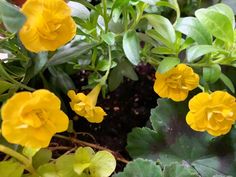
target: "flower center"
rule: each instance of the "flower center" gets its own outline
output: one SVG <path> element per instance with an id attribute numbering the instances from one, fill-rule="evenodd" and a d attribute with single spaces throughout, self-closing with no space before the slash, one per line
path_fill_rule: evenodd
<path id="1" fill-rule="evenodd" d="M 50 40 L 55 40 L 58 36 L 58 32 L 63 23 L 63 19 L 58 17 L 54 14 L 53 14 L 49 11 L 48 10 L 44 10 L 42 13 L 38 18 L 37 30 L 40 36 L 45 39 Z"/>
<path id="2" fill-rule="evenodd" d="M 234 115 L 234 114 L 231 110 L 231 109 L 221 106 L 217 106 L 213 107 L 208 107 L 207 110 L 207 117 L 208 121 L 212 119 L 216 119 L 215 120 L 220 122 L 226 119 L 231 120 Z"/>
<path id="3" fill-rule="evenodd" d="M 176 89 L 181 89 L 188 90 L 188 89 L 184 84 L 183 80 L 183 76 L 179 74 L 172 74 L 171 76 L 166 79 L 166 83 L 167 83 L 169 87 Z"/>
<path id="4" fill-rule="evenodd" d="M 23 115 L 21 119 L 22 122 L 29 126 L 36 128 L 38 128 L 45 124 L 45 123 L 47 119 L 47 112 L 45 110 L 41 109 L 35 109 L 31 111 L 24 114 Z"/>

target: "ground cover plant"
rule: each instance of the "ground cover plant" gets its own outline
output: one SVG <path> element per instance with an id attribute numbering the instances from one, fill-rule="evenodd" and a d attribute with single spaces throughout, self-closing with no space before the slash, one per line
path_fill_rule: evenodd
<path id="1" fill-rule="evenodd" d="M 236 106 L 235 97 L 236 37 L 235 22 L 236 4 L 234 0 L 211 1 L 191 0 L 187 1 L 167 0 L 107 0 L 97 1 L 75 0 L 71 1 L 57 0 L 0 0 L 0 105 L 1 109 L 0 120 L 0 177 L 157 177 L 236 177 Z"/>

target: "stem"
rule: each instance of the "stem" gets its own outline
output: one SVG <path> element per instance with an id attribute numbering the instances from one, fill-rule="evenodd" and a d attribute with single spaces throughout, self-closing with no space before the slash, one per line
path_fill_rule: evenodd
<path id="1" fill-rule="evenodd" d="M 24 156 L 17 152 L 5 146 L 1 145 L 0 146 L 0 152 L 2 152 L 13 157 L 24 164 L 26 170 L 33 174 L 37 173 L 35 171 L 35 170 L 32 165 L 31 160 L 30 160 Z"/>
<path id="2" fill-rule="evenodd" d="M 103 8 L 104 12 L 103 10 L 103 14 L 105 25 L 105 33 L 107 33 L 108 29 L 108 24 L 107 11 L 107 0 L 102 0 Z"/>
<path id="3" fill-rule="evenodd" d="M 109 67 L 104 76 L 102 77 L 100 82 L 101 86 L 105 85 L 106 83 L 106 81 L 109 75 L 111 67 L 112 60 L 111 53 L 111 49 L 109 45 L 108 44 L 108 48 L 109 62 L 108 60 L 109 64 L 108 62 Z"/>
<path id="4" fill-rule="evenodd" d="M 109 149 L 96 144 L 90 143 L 80 140 L 76 139 L 77 138 L 68 137 L 61 135 L 56 134 L 55 136 L 54 134 L 55 137 L 63 139 L 69 141 L 71 141 L 82 146 L 88 146 L 95 149 L 108 151 L 109 152 L 113 154 L 117 160 L 118 161 L 122 162 L 127 164 L 128 163 L 130 162 L 127 160 L 118 153 L 113 151 Z"/>

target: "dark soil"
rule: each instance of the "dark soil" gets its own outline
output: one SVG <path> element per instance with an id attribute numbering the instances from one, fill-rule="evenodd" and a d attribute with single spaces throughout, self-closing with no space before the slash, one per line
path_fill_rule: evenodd
<path id="1" fill-rule="evenodd" d="M 78 132 L 84 132 L 88 133 L 94 137 L 94 139 L 88 136 L 84 137 L 79 136 L 78 138 L 82 138 L 84 140 L 101 145 L 121 154 L 125 159 L 130 160 L 128 153 L 125 148 L 126 146 L 128 133 L 135 127 L 141 127 L 145 126 L 149 118 L 151 108 L 156 107 L 156 101 L 158 97 L 153 90 L 154 77 L 155 71 L 151 66 L 147 65 L 141 65 L 136 68 L 136 71 L 139 77 L 139 81 L 132 81 L 128 79 L 125 79 L 124 83 L 119 86 L 115 91 L 108 94 L 105 99 L 100 96 L 97 105 L 101 106 L 106 111 L 107 115 L 104 121 L 100 124 L 91 124 L 85 119 L 81 117 L 74 121 L 74 129 Z M 125 164 L 118 162 L 117 167 L 117 171 L 122 170 Z M 82 77 L 80 74 L 78 78 Z"/>

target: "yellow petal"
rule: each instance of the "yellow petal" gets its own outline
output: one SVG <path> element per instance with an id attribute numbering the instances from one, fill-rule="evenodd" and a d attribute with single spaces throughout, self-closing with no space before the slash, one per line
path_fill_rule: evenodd
<path id="1" fill-rule="evenodd" d="M 49 120 L 53 122 L 52 123 L 55 127 L 56 128 L 56 132 L 61 132 L 66 131 L 69 125 L 69 119 L 67 115 L 62 111 L 58 110 L 54 110 L 56 111 L 51 111 L 49 115 Z"/>

